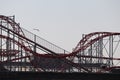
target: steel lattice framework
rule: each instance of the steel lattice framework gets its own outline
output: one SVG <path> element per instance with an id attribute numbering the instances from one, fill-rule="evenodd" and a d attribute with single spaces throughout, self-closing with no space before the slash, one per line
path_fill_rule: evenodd
<path id="1" fill-rule="evenodd" d="M 111 71 L 112 69 L 116 68 L 120 68 L 119 66 L 120 60 L 120 56 L 119 52 L 120 48 L 120 33 L 114 32 L 95 32 L 88 34 L 84 34 L 82 38 L 72 52 L 69 52 L 59 47 L 40 37 L 20 27 L 19 23 L 16 23 L 13 15 L 8 17 L 9 16 L 0 15 L 0 71 L 22 71 L 27 72 L 25 71 L 45 72 L 107 72 L 107 73 Z"/>

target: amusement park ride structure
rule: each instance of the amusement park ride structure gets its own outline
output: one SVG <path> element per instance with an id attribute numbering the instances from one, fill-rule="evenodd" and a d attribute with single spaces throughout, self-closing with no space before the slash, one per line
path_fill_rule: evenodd
<path id="1" fill-rule="evenodd" d="M 95 32 L 88 34 L 83 35 L 82 39 L 79 42 L 72 52 L 69 52 L 59 47 L 40 37 L 30 32 L 25 29 L 20 27 L 19 23 L 16 23 L 13 15 L 8 17 L 9 16 L 0 15 L 0 72 L 4 71 L 7 72 L 33 72 L 74 72 L 97 73 L 111 73 L 113 70 L 118 69 L 120 68 L 119 66 L 120 60 L 120 33 L 114 32 Z"/>

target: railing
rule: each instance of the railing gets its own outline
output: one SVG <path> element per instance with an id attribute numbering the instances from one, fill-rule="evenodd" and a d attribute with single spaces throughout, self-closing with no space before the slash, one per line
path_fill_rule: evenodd
<path id="1" fill-rule="evenodd" d="M 29 39 L 42 46 L 43 46 L 48 49 L 56 53 L 61 54 L 66 53 L 70 53 L 64 49 L 59 47 L 52 43 L 36 35 L 31 32 L 27 31 L 26 29 L 22 28 L 22 30 L 24 33 L 25 37 Z"/>

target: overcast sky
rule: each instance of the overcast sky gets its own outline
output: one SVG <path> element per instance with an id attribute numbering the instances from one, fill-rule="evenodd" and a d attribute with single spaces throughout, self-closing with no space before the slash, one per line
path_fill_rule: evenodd
<path id="1" fill-rule="evenodd" d="M 55 44 L 69 51 L 71 51 L 81 39 L 82 34 L 85 34 L 93 32 L 101 31 L 116 32 L 120 32 L 120 0 L 0 0 L 0 15 L 4 15 L 9 16 L 15 15 L 17 23 L 20 23 L 22 27 L 26 29 Z M 39 32 L 32 29 L 36 28 L 40 30 Z"/>

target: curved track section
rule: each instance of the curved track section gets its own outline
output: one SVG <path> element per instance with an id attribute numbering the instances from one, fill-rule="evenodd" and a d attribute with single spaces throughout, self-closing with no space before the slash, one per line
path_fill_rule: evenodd
<path id="1" fill-rule="evenodd" d="M 112 70 L 110 69 L 119 68 L 120 59 L 119 54 L 120 46 L 119 41 L 120 43 L 120 33 L 112 32 L 95 32 L 88 34 L 84 35 L 73 51 L 74 52 L 69 52 L 59 47 L 40 37 L 22 28 L 21 28 L 19 24 L 15 22 L 14 16 L 8 17 L 1 15 L 0 16 L 0 62 L 1 62 L 0 71 L 35 71 L 62 72 L 109 72 Z"/>

